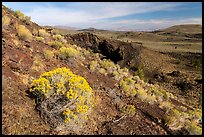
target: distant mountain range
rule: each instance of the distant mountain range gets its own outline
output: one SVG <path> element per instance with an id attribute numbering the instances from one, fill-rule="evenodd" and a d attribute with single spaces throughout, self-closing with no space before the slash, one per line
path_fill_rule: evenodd
<path id="1" fill-rule="evenodd" d="M 52 27 L 60 29 L 72 30 L 81 31 L 95 32 L 98 31 L 96 32 L 105 31 L 139 31 L 134 29 L 119 28 L 115 28 L 104 30 L 106 29 L 99 29 L 91 27 L 82 29 L 82 28 L 71 27 L 67 26 L 52 26 Z M 169 30 L 173 30 L 175 29 L 184 31 L 185 29 L 189 30 L 189 29 L 193 31 L 198 30 L 198 29 L 201 30 L 203 30 L 199 28 L 202 28 L 202 25 L 196 24 L 187 24 L 183 25 L 183 24 L 181 25 L 177 25 L 168 27 L 168 28 L 156 30 L 150 30 L 152 31 L 156 31 Z"/>
<path id="2" fill-rule="evenodd" d="M 80 30 L 81 28 L 72 27 L 66 26 L 52 26 L 52 27 L 61 29 L 74 30 Z"/>

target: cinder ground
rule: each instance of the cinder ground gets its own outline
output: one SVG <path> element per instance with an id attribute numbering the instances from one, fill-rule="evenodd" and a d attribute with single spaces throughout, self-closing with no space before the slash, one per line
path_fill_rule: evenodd
<path id="1" fill-rule="evenodd" d="M 23 22 L 14 16 L 13 12 L 3 7 L 2 10 L 2 15 L 6 15 L 11 19 L 11 23 L 7 28 L 2 30 L 2 134 L 65 134 L 65 131 L 57 132 L 50 128 L 49 124 L 46 124 L 35 109 L 35 100 L 31 99 L 26 92 L 29 88 L 32 78 L 38 78 L 43 72 L 52 70 L 58 67 L 63 67 L 65 66 L 71 69 L 75 74 L 83 76 L 88 81 L 95 92 L 95 105 L 86 127 L 83 129 L 85 130 L 78 134 L 109 134 L 132 135 L 146 135 L 185 134 L 185 132 L 173 132 L 164 125 L 165 124 L 157 121 L 164 116 L 164 112 L 156 105 L 150 105 L 140 101 L 137 97 L 133 98 L 130 98 L 124 95 L 121 98 L 121 104 L 132 104 L 136 106 L 137 112 L 134 116 L 124 116 L 114 103 L 113 98 L 108 91 L 111 89 L 116 89 L 118 93 L 122 93 L 115 84 L 117 82 L 110 76 L 106 76 L 96 72 L 91 72 L 88 68 L 88 62 L 94 59 L 95 56 L 86 57 L 85 61 L 73 63 L 74 62 L 65 62 L 58 59 L 56 55 L 52 60 L 46 60 L 43 55 L 43 51 L 46 49 L 54 50 L 55 49 L 43 43 L 33 40 L 30 42 L 23 41 L 19 39 L 13 24 L 17 22 L 26 26 L 31 32 L 35 29 L 39 29 L 41 27 L 34 23 L 27 25 Z M 192 64 L 192 56 L 196 61 L 200 54 L 184 53 L 180 54 L 172 52 L 168 53 L 167 52 L 163 53 L 146 48 L 142 48 L 139 54 L 140 60 L 143 64 L 148 74 L 156 68 L 160 66 L 160 71 L 154 73 L 159 75 L 162 71 L 167 78 L 171 83 L 175 83 L 180 80 L 186 80 L 191 83 L 192 81 L 192 93 L 188 90 L 184 91 L 188 93 L 180 94 L 181 90 L 175 86 L 174 94 L 180 96 L 186 96 L 187 100 L 191 97 L 197 100 L 195 101 L 187 103 L 190 105 L 199 106 L 197 101 L 201 94 L 201 86 L 203 85 L 198 82 L 196 84 L 195 80 L 201 80 L 201 70 L 200 63 L 195 61 Z M 155 79 L 150 75 L 154 82 L 159 84 L 171 92 L 172 85 L 168 81 Z M 178 69 L 181 73 L 181 76 L 175 78 L 166 74 Z M 181 101 L 173 101 L 171 103 L 183 105 L 185 104 L 182 99 Z M 35 66 L 34 60 L 40 61 L 41 65 Z M 201 46 L 199 39 L 195 43 Z M 135 58 L 132 58 L 134 64 Z M 67 133 L 70 134 L 76 134 L 74 133 Z M 154 33 L 149 35 L 155 35 Z"/>

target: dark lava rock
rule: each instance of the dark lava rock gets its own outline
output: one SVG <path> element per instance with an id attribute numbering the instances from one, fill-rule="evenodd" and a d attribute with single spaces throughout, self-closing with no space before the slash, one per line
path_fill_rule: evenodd
<path id="1" fill-rule="evenodd" d="M 198 84 L 202 84 L 202 79 L 197 79 L 195 80 Z"/>
<path id="2" fill-rule="evenodd" d="M 178 88 L 182 91 L 192 90 L 193 88 L 193 84 L 183 81 L 181 82 L 179 82 L 175 84 Z"/>
<path id="3" fill-rule="evenodd" d="M 162 73 L 156 74 L 154 76 L 155 80 L 159 82 L 168 82 L 168 80 L 166 76 L 161 72 Z"/>
<path id="4" fill-rule="evenodd" d="M 99 52 L 99 44 L 100 40 L 96 35 L 89 33 L 78 33 L 80 34 L 75 34 L 70 36 L 70 37 L 74 43 L 75 43 L 81 47 L 83 48 L 90 49 L 94 52 Z"/>
<path id="5" fill-rule="evenodd" d="M 103 54 L 107 58 L 118 64 L 122 67 L 126 66 L 128 63 L 130 67 L 137 66 L 139 61 L 139 56 L 141 48 L 141 45 L 137 44 L 134 44 L 134 46 L 130 43 L 120 41 L 116 40 L 112 40 L 108 39 L 104 40 L 103 38 L 100 38 L 93 34 L 88 32 L 84 32 L 86 33 L 80 33 L 69 36 L 67 35 L 65 36 L 67 40 L 70 40 L 79 46 L 88 50 L 90 50 L 95 53 L 99 53 Z"/>
<path id="6" fill-rule="evenodd" d="M 103 41 L 99 43 L 99 49 L 102 54 L 113 61 L 113 62 L 117 63 L 119 61 L 123 59 L 123 55 L 119 47 L 117 46 L 115 46 L 111 43 L 106 40 L 103 40 Z"/>
<path id="7" fill-rule="evenodd" d="M 173 72 L 168 74 L 168 75 L 176 77 L 180 76 L 180 71 L 173 71 Z"/>

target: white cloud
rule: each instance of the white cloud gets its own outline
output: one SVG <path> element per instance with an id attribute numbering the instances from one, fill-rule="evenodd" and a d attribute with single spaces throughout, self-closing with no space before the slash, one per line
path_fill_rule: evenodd
<path id="1" fill-rule="evenodd" d="M 48 24 L 46 25 L 65 24 L 70 24 L 88 22 L 92 22 L 97 21 L 108 18 L 123 16 L 131 14 L 150 12 L 162 10 L 171 10 L 178 6 L 179 5 L 181 5 L 181 3 L 158 3 L 156 2 L 152 3 L 130 2 L 125 3 L 123 2 L 100 2 L 92 3 L 88 2 L 86 3 L 75 3 L 71 4 L 69 3 L 65 4 L 62 8 L 49 4 L 42 6 L 37 7 L 36 4 L 31 11 L 24 13 L 27 15 L 31 16 L 33 20 L 34 21 L 38 23 L 43 25 Z"/>
<path id="2" fill-rule="evenodd" d="M 178 20 L 172 19 L 166 19 L 168 18 L 162 19 L 155 20 L 157 19 L 140 20 L 136 19 L 122 20 L 111 20 L 108 18 L 118 17 L 127 15 L 145 13 L 157 11 L 175 10 L 179 10 L 178 6 L 182 6 L 184 3 L 175 2 L 177 3 L 155 2 L 150 3 L 148 2 L 101 2 L 71 3 L 68 2 L 63 4 L 60 8 L 59 5 L 51 3 L 36 3 L 32 5 L 27 3 L 26 5 L 30 8 L 25 13 L 26 15 L 31 16 L 31 20 L 41 25 L 64 25 L 81 28 L 93 27 L 101 29 L 127 29 L 148 30 L 157 29 L 171 26 L 172 25 L 188 23 L 195 23 L 202 24 L 202 18 L 194 18 L 176 19 Z M 17 3 L 14 7 L 24 6 Z"/>
<path id="3" fill-rule="evenodd" d="M 109 28 L 106 29 L 121 30 L 144 30 L 148 31 L 153 30 L 166 28 L 170 26 L 182 24 L 202 24 L 202 17 L 198 18 L 194 18 L 180 19 L 163 19 L 157 20 L 153 19 L 145 20 L 134 20 L 136 19 L 130 20 L 125 20 L 113 22 L 110 24 L 109 25 Z M 104 24 L 104 26 L 107 25 L 108 25 L 108 24 Z"/>

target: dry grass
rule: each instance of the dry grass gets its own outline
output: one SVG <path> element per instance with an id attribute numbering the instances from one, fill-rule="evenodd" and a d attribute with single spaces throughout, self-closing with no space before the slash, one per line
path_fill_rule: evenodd
<path id="1" fill-rule="evenodd" d="M 146 41 L 142 41 L 144 47 L 146 47 L 156 51 L 167 52 L 191 52 L 202 53 L 202 43 L 182 43 L 168 42 L 155 42 L 149 41 L 151 42 Z M 172 46 L 173 44 L 178 45 L 176 49 L 175 50 L 175 46 Z M 184 45 L 186 44 L 186 46 L 178 46 L 180 45 Z"/>

